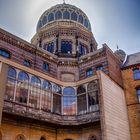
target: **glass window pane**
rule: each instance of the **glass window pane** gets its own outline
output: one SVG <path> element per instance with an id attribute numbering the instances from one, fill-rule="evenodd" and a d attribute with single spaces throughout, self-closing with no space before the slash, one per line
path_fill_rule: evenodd
<path id="1" fill-rule="evenodd" d="M 134 80 L 139 80 L 140 78 L 140 70 L 138 69 L 136 69 L 132 72 L 134 72 Z"/>
<path id="2" fill-rule="evenodd" d="M 137 93 L 139 104 L 140 102 L 140 89 L 137 89 Z"/>
<path id="3" fill-rule="evenodd" d="M 72 53 L 72 42 L 70 41 L 61 41 L 61 52 L 64 53 Z"/>
<path id="4" fill-rule="evenodd" d="M 18 75 L 18 80 L 23 81 L 27 81 L 28 82 L 29 81 L 29 77 L 28 74 L 27 74 L 24 72 L 20 72 Z"/>
<path id="5" fill-rule="evenodd" d="M 45 15 L 42 20 L 43 25 L 45 25 L 47 22 L 47 17 Z"/>
<path id="6" fill-rule="evenodd" d="M 77 105 L 78 113 L 79 115 L 84 114 L 87 112 L 87 105 L 86 94 L 82 95 L 81 95 L 77 97 Z"/>
<path id="7" fill-rule="evenodd" d="M 61 94 L 61 90 L 62 91 L 60 86 L 56 85 L 53 86 L 53 91 L 54 93 L 58 93 Z"/>
<path id="8" fill-rule="evenodd" d="M 88 96 L 88 100 L 89 112 L 99 111 L 97 110 L 99 110 L 98 105 L 99 101 L 98 100 L 98 84 L 96 79 L 95 81 L 93 81 L 89 83 L 87 88 Z"/>
<path id="9" fill-rule="evenodd" d="M 47 51 L 51 53 L 55 52 L 54 51 L 54 43 L 52 42 L 48 44 L 47 47 Z"/>
<path id="10" fill-rule="evenodd" d="M 103 66 L 101 65 L 102 66 L 97 66 L 96 68 L 97 72 L 99 70 L 103 70 Z"/>
<path id="11" fill-rule="evenodd" d="M 49 64 L 44 62 L 43 65 L 43 71 L 44 69 L 47 73 L 49 70 Z"/>
<path id="12" fill-rule="evenodd" d="M 71 15 L 71 19 L 75 21 L 77 21 L 77 15 L 74 11 Z"/>
<path id="13" fill-rule="evenodd" d="M 55 14 L 55 18 L 56 20 L 61 19 L 62 19 L 62 13 L 59 11 L 58 10 Z"/>
<path id="14" fill-rule="evenodd" d="M 76 96 L 64 96 L 63 99 L 63 114 L 66 115 L 75 115 L 76 113 Z"/>
<path id="15" fill-rule="evenodd" d="M 82 86 L 81 86 L 77 88 L 77 94 L 79 94 L 86 93 L 86 89 Z"/>
<path id="16" fill-rule="evenodd" d="M 75 89 L 71 87 L 68 87 L 64 89 L 63 92 L 64 95 L 75 95 Z"/>
<path id="17" fill-rule="evenodd" d="M 40 104 L 40 97 L 41 89 L 40 85 L 41 87 L 41 82 L 39 78 L 35 76 L 34 75 L 31 79 L 30 93 L 29 98 L 29 104 L 30 106 L 35 108 L 39 108 Z"/>
<path id="18" fill-rule="evenodd" d="M 0 48 L 0 56 L 2 56 L 6 58 L 10 58 L 11 57 L 9 52 L 5 50 L 1 50 Z"/>
<path id="19" fill-rule="evenodd" d="M 41 82 L 39 78 L 35 76 L 32 76 L 31 81 L 32 84 L 39 86 L 41 85 Z"/>
<path id="20" fill-rule="evenodd" d="M 53 112 L 59 114 L 61 114 L 61 96 L 59 95 L 53 94 Z"/>
<path id="21" fill-rule="evenodd" d="M 85 55 L 88 53 L 88 49 L 87 48 L 84 44 L 80 43 L 79 46 L 79 54 L 80 56 Z"/>
<path id="22" fill-rule="evenodd" d="M 16 70 L 13 68 L 9 67 L 8 72 L 8 77 L 15 78 L 16 78 Z"/>
<path id="23" fill-rule="evenodd" d="M 86 73 L 86 77 L 92 76 L 93 74 L 93 70 L 91 68 L 87 70 Z"/>
<path id="24" fill-rule="evenodd" d="M 88 27 L 88 20 L 86 19 L 85 18 L 84 25 L 87 29 Z"/>
<path id="25" fill-rule="evenodd" d="M 63 15 L 63 19 L 70 19 L 70 13 L 68 11 L 64 11 Z"/>
<path id="26" fill-rule="evenodd" d="M 51 110 L 51 89 L 49 85 L 50 84 L 46 84 L 49 82 L 43 82 L 43 86 L 44 85 L 42 89 L 42 90 L 41 94 L 42 92 L 41 99 L 41 109 L 44 111 L 50 112 Z"/>
<path id="27" fill-rule="evenodd" d="M 17 90 L 16 88 L 16 101 L 20 102 L 21 103 L 27 103 L 28 93 L 29 85 L 28 81 L 29 83 L 29 76 L 24 72 L 20 72 L 18 76 L 17 88 L 16 86 Z"/>
<path id="28" fill-rule="evenodd" d="M 23 63 L 25 66 L 30 67 L 31 65 L 30 61 L 28 60 L 24 60 Z"/>
<path id="29" fill-rule="evenodd" d="M 42 86 L 42 88 L 48 90 L 48 89 L 51 90 L 52 88 L 52 87 L 51 83 L 46 80 L 44 80 Z"/>
<path id="30" fill-rule="evenodd" d="M 52 13 L 51 12 L 48 16 L 48 22 L 55 20 L 54 19 L 54 14 Z"/>
<path id="31" fill-rule="evenodd" d="M 13 79 L 8 77 L 6 87 L 5 93 L 5 97 L 3 97 L 7 100 L 12 101 L 14 97 L 15 86 L 16 80 L 17 79 Z"/>
<path id="32" fill-rule="evenodd" d="M 78 21 L 82 24 L 83 24 L 83 20 L 84 20 L 82 15 L 79 15 L 79 17 Z"/>

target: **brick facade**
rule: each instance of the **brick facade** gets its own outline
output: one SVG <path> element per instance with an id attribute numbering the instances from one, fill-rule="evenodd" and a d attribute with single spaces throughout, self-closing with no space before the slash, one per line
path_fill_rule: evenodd
<path id="1" fill-rule="evenodd" d="M 137 94 L 136 89 L 140 84 L 140 80 L 134 80 L 133 68 L 137 67 L 140 68 L 140 66 L 133 66 L 126 68 L 122 70 L 122 74 L 124 87 L 126 100 L 128 111 L 128 113 L 130 125 L 131 134 L 132 140 L 139 140 L 140 136 L 140 103 L 139 103 Z"/>

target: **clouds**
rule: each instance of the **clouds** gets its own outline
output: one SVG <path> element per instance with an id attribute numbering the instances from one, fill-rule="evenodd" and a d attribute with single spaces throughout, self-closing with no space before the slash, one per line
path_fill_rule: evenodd
<path id="1" fill-rule="evenodd" d="M 69 3 L 75 5 L 80 8 L 86 13 L 89 18 L 91 22 L 92 28 L 93 33 L 100 47 L 102 43 L 107 43 L 111 49 L 115 50 L 117 44 L 129 54 L 129 53 L 133 53 L 139 51 L 140 51 L 140 1 L 138 0 L 66 0 L 66 3 Z M 63 3 L 63 0 L 7 0 L 0 0 L 0 27 L 28 41 L 32 38 L 36 31 L 36 26 L 39 18 L 46 9 L 50 8 L 50 7 L 59 3 Z"/>

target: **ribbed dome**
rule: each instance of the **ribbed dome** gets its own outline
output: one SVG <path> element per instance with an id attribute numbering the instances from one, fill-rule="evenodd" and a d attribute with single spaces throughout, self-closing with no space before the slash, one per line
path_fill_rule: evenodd
<path id="1" fill-rule="evenodd" d="M 37 29 L 37 31 L 42 27 L 46 25 L 51 22 L 58 21 L 72 21 L 77 22 L 81 24 L 90 31 L 91 31 L 91 26 L 88 18 L 84 12 L 75 6 L 68 4 L 62 3 L 64 4 L 59 4 L 52 7 L 44 12 L 40 18 L 38 22 Z"/>
<path id="2" fill-rule="evenodd" d="M 125 60 L 126 54 L 123 50 L 119 49 L 114 52 L 119 58 L 122 62 Z"/>

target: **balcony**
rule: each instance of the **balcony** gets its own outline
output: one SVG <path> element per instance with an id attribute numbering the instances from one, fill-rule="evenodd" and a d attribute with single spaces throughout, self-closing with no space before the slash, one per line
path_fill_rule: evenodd
<path id="1" fill-rule="evenodd" d="M 94 108 L 94 112 L 90 112 L 85 114 L 79 115 L 71 115 L 73 116 L 67 115 L 67 116 L 55 114 L 51 112 L 44 111 L 39 109 L 31 108 L 33 107 L 26 106 L 22 104 L 9 101 L 6 101 L 5 99 L 4 103 L 3 112 L 6 113 L 15 115 L 25 117 L 32 119 L 48 122 L 54 124 L 56 124 L 64 126 L 70 125 L 73 126 L 85 124 L 98 121 L 100 120 L 99 107 L 99 105 L 95 105 Z"/>

